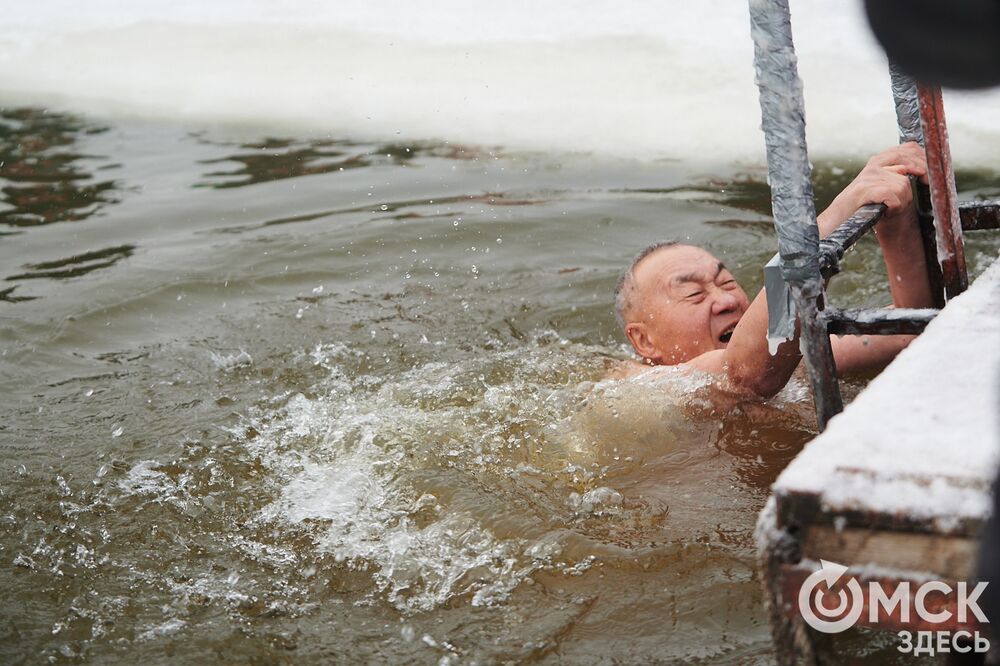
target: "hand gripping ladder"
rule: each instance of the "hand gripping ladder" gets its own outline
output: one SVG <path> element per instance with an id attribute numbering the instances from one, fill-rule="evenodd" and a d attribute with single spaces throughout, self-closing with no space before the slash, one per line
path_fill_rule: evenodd
<path id="1" fill-rule="evenodd" d="M 936 309 L 844 309 L 828 306 L 823 281 L 840 271 L 840 258 L 879 221 L 886 209 L 883 204 L 863 206 L 823 241 L 819 238 L 806 143 L 802 86 L 798 75 L 787 0 L 750 0 L 751 34 L 754 42 L 756 79 L 759 91 L 778 253 L 764 268 L 769 314 L 768 340 L 774 344 L 792 337 L 798 315 L 801 348 L 814 393 L 817 418 L 821 430 L 843 407 L 829 335 L 914 334 L 921 332 L 945 303 L 968 287 L 962 231 L 1000 228 L 1000 201 L 958 203 L 940 89 L 916 83 L 895 67 L 889 66 L 901 142 L 916 141 L 924 146 L 927 157 L 929 186 L 917 183 L 917 202 L 925 253 Z"/>

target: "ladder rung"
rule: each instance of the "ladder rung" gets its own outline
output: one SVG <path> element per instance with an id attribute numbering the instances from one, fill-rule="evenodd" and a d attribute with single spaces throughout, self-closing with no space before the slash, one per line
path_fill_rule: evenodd
<path id="1" fill-rule="evenodd" d="M 820 271 L 825 279 L 837 274 L 840 270 L 839 261 L 849 249 L 873 227 L 883 215 L 886 209 L 885 204 L 868 204 L 859 209 L 824 239 L 820 241 L 819 253 Z"/>
<path id="2" fill-rule="evenodd" d="M 931 308 L 876 308 L 854 309 L 826 308 L 822 314 L 828 333 L 840 335 L 864 335 L 919 334 L 934 317 L 938 314 L 939 310 Z"/>
<path id="3" fill-rule="evenodd" d="M 840 272 L 839 262 L 847 251 L 866 233 L 874 227 L 884 214 L 886 206 L 882 204 L 868 204 L 860 208 L 826 238 L 820 241 L 819 253 L 820 271 L 824 278 L 829 278 Z M 963 231 L 1000 229 L 1000 201 L 982 201 L 980 202 L 965 202 L 959 205 L 959 210 Z"/>
<path id="4" fill-rule="evenodd" d="M 963 231 L 971 231 L 1000 229 L 1000 201 L 978 201 L 974 202 L 964 202 L 959 205 L 960 218 Z"/>

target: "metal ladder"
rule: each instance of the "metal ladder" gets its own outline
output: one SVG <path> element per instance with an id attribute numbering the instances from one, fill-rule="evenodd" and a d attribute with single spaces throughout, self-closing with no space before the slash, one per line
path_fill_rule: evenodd
<path id="1" fill-rule="evenodd" d="M 819 429 L 844 408 L 829 335 L 919 334 L 945 304 L 968 287 L 962 231 L 1000 228 L 1000 201 L 958 203 L 940 89 L 916 83 L 894 66 L 890 66 L 900 142 L 916 141 L 924 146 L 927 155 L 929 185 L 917 184 L 917 204 L 930 282 L 935 298 L 935 309 L 841 309 L 828 305 L 823 281 L 840 271 L 840 259 L 886 212 L 883 204 L 864 206 L 825 239 L 819 240 L 805 135 L 804 104 L 792 38 L 788 0 L 750 0 L 751 30 L 755 48 L 756 80 L 759 90 L 775 227 L 780 251 L 765 269 L 769 309 L 769 336 L 783 328 L 786 335 L 794 329 L 795 315 L 799 318 L 801 348 L 814 394 Z"/>

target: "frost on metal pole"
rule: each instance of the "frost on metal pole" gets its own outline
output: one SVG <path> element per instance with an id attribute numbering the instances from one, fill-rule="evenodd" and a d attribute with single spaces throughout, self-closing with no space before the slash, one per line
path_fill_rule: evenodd
<path id="1" fill-rule="evenodd" d="M 755 49 L 754 63 L 762 113 L 762 126 L 765 135 L 769 182 L 772 194 L 772 207 L 780 257 L 780 272 L 790 290 L 799 318 L 801 347 L 815 395 L 819 427 L 823 429 L 831 417 L 842 410 L 842 400 L 836 378 L 834 361 L 825 324 L 820 315 L 824 297 L 819 265 L 819 239 L 805 136 L 804 104 L 792 37 L 787 0 L 750 0 L 751 33 Z"/>
<path id="2" fill-rule="evenodd" d="M 940 88 L 917 84 L 917 96 L 927 156 L 929 189 L 936 221 L 936 248 L 944 285 L 945 299 L 953 298 L 968 287 L 968 282 L 961 225 L 958 206 L 956 189 L 942 99 Z"/>
<path id="3" fill-rule="evenodd" d="M 923 133 L 921 129 L 916 83 L 910 76 L 905 73 L 894 63 L 890 63 L 889 67 L 891 86 L 895 107 L 900 143 L 913 141 L 923 145 Z"/>
<path id="4" fill-rule="evenodd" d="M 900 143 L 914 141 L 924 146 L 924 136 L 921 124 L 917 83 L 894 63 L 889 66 L 892 92 L 895 106 Z M 935 307 L 940 308 L 944 306 L 945 284 L 937 250 L 938 244 L 929 186 L 918 181 L 914 184 L 916 188 L 916 202 L 926 265 Z"/>

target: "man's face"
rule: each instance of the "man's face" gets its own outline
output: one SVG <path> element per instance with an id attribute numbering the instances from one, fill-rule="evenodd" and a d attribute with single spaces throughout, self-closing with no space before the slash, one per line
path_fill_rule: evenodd
<path id="1" fill-rule="evenodd" d="M 705 250 L 692 246 L 676 245 L 659 249 L 639 262 L 633 272 L 636 289 L 635 301 L 626 324 L 626 334 L 639 354 L 655 364 L 674 364 L 687 361 L 711 350 L 725 348 L 736 325 L 750 304 L 745 293 L 722 263 Z"/>

